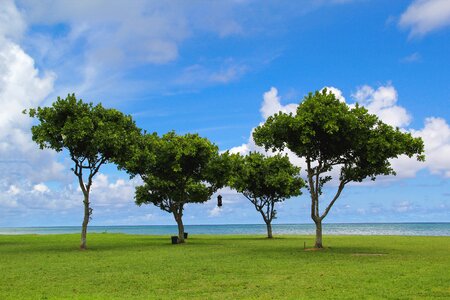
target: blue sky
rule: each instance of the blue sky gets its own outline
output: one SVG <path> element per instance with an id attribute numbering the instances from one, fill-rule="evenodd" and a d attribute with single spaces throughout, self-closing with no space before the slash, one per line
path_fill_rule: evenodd
<path id="1" fill-rule="evenodd" d="M 0 113 L 0 226 L 80 225 L 82 217 L 82 197 L 72 174 L 66 153 L 57 154 L 49 150 L 42 151 L 31 141 L 30 130 L 33 122 L 20 113 L 25 108 L 49 105 L 58 97 L 74 92 L 85 101 L 99 102 L 132 115 L 140 127 L 161 134 L 173 129 L 179 133 L 196 132 L 210 139 L 222 149 L 237 152 L 262 151 L 251 141 L 251 130 L 279 110 L 292 111 L 306 93 L 327 87 L 349 104 L 360 102 L 386 122 L 425 139 L 427 162 L 420 163 L 400 157 L 392 162 L 399 176 L 348 186 L 327 217 L 326 222 L 401 222 L 450 221 L 450 2 L 446 0 L 387 1 L 383 0 L 237 1 L 71 1 L 65 0 L 25 1 L 0 0 L 0 99 L 3 109 Z M 93 216 L 92 225 L 147 224 L 174 224 L 172 216 L 152 206 L 137 207 L 133 202 L 134 188 L 140 181 L 130 179 L 112 165 L 106 165 L 97 176 L 92 194 Z M 185 224 L 262 223 L 260 216 L 246 199 L 226 188 L 222 193 L 225 205 L 219 211 L 213 200 L 201 205 L 188 205 L 185 210 Z M 301 197 L 288 200 L 278 208 L 278 223 L 309 223 L 308 195 L 306 189 Z M 326 203 L 336 187 L 331 185 L 324 193 Z M 301 160 L 291 156 L 293 162 L 302 165 Z"/>

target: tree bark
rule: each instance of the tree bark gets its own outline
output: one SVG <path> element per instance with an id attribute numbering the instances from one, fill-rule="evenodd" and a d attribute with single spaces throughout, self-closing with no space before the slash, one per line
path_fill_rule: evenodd
<path id="1" fill-rule="evenodd" d="M 316 233 L 315 248 L 323 248 L 322 241 L 322 220 L 315 220 L 316 229 Z"/>
<path id="2" fill-rule="evenodd" d="M 270 222 L 266 222 L 267 230 L 267 237 L 269 238 L 273 238 L 272 231 L 272 227 Z"/>
<path id="3" fill-rule="evenodd" d="M 185 243 L 184 234 L 184 226 L 182 220 L 182 213 L 180 213 L 174 212 L 174 217 L 177 223 L 178 227 L 178 243 Z"/>
<path id="4" fill-rule="evenodd" d="M 89 222 L 91 211 L 89 204 L 89 194 L 85 194 L 83 204 L 84 202 L 84 218 L 82 224 L 81 240 L 80 249 L 82 250 L 86 250 L 87 248 L 86 240 L 87 232 L 87 227 Z"/>

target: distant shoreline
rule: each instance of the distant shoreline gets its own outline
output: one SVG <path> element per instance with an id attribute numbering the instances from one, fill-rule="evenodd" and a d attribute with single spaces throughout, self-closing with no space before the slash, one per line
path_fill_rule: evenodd
<path id="1" fill-rule="evenodd" d="M 328 223 L 324 224 L 324 235 L 385 235 L 408 236 L 450 236 L 450 222 L 424 222 L 412 223 Z M 205 225 L 185 225 L 186 231 L 192 234 L 221 235 L 240 235 L 265 234 L 266 226 L 263 224 L 221 224 Z M 95 233 L 118 233 L 131 234 L 154 235 L 166 235 L 176 233 L 177 225 L 115 225 L 111 226 L 89 226 L 88 232 Z M 79 233 L 81 226 L 43 226 L 41 227 L 0 227 L 0 235 L 37 234 L 62 234 Z M 314 224 L 273 224 L 274 235 L 309 235 L 315 232 Z"/>
<path id="2" fill-rule="evenodd" d="M 332 223 L 323 222 L 324 225 L 362 225 L 366 224 L 370 225 L 387 224 L 450 224 L 450 221 L 442 222 L 429 222 L 425 221 L 423 222 L 330 222 Z M 177 226 L 174 224 L 138 224 L 134 225 L 124 224 L 119 224 L 115 225 L 89 225 L 89 227 L 126 227 L 149 226 Z M 260 223 L 231 223 L 229 224 L 185 224 L 185 226 L 239 226 L 264 225 Z M 15 227 L 7 226 L 0 226 L 0 229 L 7 228 L 39 228 L 72 227 L 82 227 L 78 225 L 44 225 L 42 226 L 13 226 Z M 311 225 L 314 223 L 271 223 L 274 225 Z"/>

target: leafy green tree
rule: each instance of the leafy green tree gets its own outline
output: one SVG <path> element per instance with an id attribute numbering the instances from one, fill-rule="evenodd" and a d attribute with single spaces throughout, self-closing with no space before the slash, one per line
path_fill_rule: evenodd
<path id="1" fill-rule="evenodd" d="M 275 204 L 291 197 L 301 195 L 300 189 L 306 185 L 304 181 L 299 175 L 301 169 L 291 164 L 287 156 L 283 156 L 279 154 L 271 157 L 266 157 L 259 153 L 253 152 L 243 157 L 239 155 L 235 155 L 234 171 L 230 181 L 230 186 L 241 193 L 254 205 L 256 209 L 262 216 L 267 227 L 267 234 L 268 238 L 273 238 L 271 221 L 276 218 Z"/>
<path id="2" fill-rule="evenodd" d="M 137 128 L 132 118 L 114 109 L 106 109 L 100 104 L 84 103 L 81 99 L 77 100 L 73 93 L 64 99 L 59 98 L 49 107 L 40 107 L 28 110 L 29 116 L 37 119 L 39 123 L 31 128 L 33 140 L 39 145 L 41 149 L 48 148 L 61 152 L 63 148 L 67 150 L 74 165 L 72 170 L 77 177 L 79 184 L 84 196 L 84 216 L 82 224 L 81 242 L 80 249 L 87 249 L 86 241 L 87 229 L 92 213 L 89 196 L 94 176 L 98 173 L 101 166 L 113 160 L 122 161 L 128 161 L 132 147 L 141 130 Z"/>
<path id="3" fill-rule="evenodd" d="M 341 102 L 332 94 L 325 89 L 321 92 L 310 93 L 299 105 L 295 115 L 291 114 L 279 113 L 268 118 L 266 122 L 255 130 L 253 136 L 256 144 L 275 151 L 287 148 L 306 161 L 307 183 L 311 198 L 311 217 L 316 226 L 316 238 L 315 247 L 322 248 L 322 222 L 340 195 L 346 184 L 353 181 L 360 182 L 366 178 L 374 179 L 379 175 L 396 175 L 390 164 L 390 159 L 403 155 L 410 157 L 415 156 L 420 161 L 424 160 L 424 146 L 421 138 L 414 138 L 408 133 L 404 133 L 382 122 L 375 115 L 369 114 L 365 108 L 358 105 L 352 108 Z M 321 213 L 319 209 L 319 200 L 324 184 L 332 179 L 329 172 L 335 168 L 339 169 L 339 175 L 336 193 Z"/>
<path id="4" fill-rule="evenodd" d="M 185 203 L 202 203 L 210 199 L 213 193 L 226 184 L 230 171 L 228 153 L 219 154 L 218 147 L 205 138 L 200 137 L 196 134 L 177 135 L 173 132 L 169 132 L 160 138 L 154 134 L 146 134 L 141 137 L 140 144 L 132 159 L 120 166 L 133 176 L 140 175 L 144 183 L 136 188 L 135 200 L 137 205 L 148 204 L 153 204 L 163 210 L 172 214 L 178 226 L 178 243 L 184 243 L 184 227 L 182 219 Z"/>

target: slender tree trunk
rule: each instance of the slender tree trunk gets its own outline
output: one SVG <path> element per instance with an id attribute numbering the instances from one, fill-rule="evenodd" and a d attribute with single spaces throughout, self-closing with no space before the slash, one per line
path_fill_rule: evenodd
<path id="1" fill-rule="evenodd" d="M 267 221 L 269 222 L 266 222 L 267 230 L 267 237 L 269 238 L 273 238 L 272 231 L 272 229 L 271 222 Z"/>
<path id="2" fill-rule="evenodd" d="M 316 228 L 316 233 L 315 248 L 323 248 L 322 241 L 322 220 L 317 220 L 316 222 L 315 220 Z"/>
<path id="3" fill-rule="evenodd" d="M 82 250 L 86 250 L 87 248 L 86 241 L 87 231 L 87 227 L 89 222 L 91 210 L 89 204 L 89 195 L 87 192 L 84 196 L 84 202 L 83 200 L 84 206 L 84 218 L 82 224 L 81 240 L 80 249 Z"/>
<path id="4" fill-rule="evenodd" d="M 184 234 L 184 226 L 182 220 L 182 213 L 180 213 L 174 212 L 174 216 L 178 226 L 178 243 L 185 243 Z"/>

